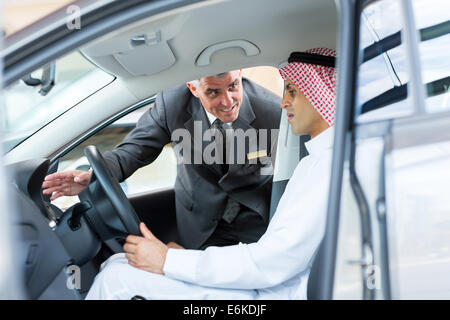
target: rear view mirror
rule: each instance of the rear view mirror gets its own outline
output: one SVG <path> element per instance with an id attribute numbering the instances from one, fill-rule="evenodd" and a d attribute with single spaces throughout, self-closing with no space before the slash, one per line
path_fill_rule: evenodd
<path id="1" fill-rule="evenodd" d="M 29 74 L 21 79 L 29 86 L 36 86 L 41 85 L 41 90 L 40 88 L 39 93 L 43 96 L 47 95 L 54 86 L 55 84 L 56 64 L 55 60 L 43 67 L 42 71 L 42 75 L 40 79 L 34 78 Z"/>

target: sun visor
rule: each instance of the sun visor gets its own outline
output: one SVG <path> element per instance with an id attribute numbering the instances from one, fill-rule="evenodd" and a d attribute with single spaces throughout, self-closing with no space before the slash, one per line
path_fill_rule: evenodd
<path id="1" fill-rule="evenodd" d="M 83 49 L 82 52 L 96 64 L 114 74 L 124 77 L 146 76 L 158 73 L 168 68 L 174 64 L 176 59 L 166 40 L 162 39 L 160 30 L 155 32 L 150 32 L 129 36 L 116 37 L 105 41 L 98 45 L 94 45 Z"/>
<path id="2" fill-rule="evenodd" d="M 144 45 L 129 51 L 117 53 L 113 55 L 123 68 L 128 71 L 131 75 L 136 76 L 152 75 L 162 71 L 168 68 L 174 64 L 176 60 L 174 55 L 166 41 L 151 45 Z"/>
<path id="3" fill-rule="evenodd" d="M 128 78 L 153 75 L 168 69 L 177 62 L 171 43 L 173 40 L 183 29 L 183 27 L 190 16 L 189 12 L 182 13 L 156 18 L 152 17 L 139 21 L 134 24 L 112 32 L 82 47 L 80 50 L 85 56 L 95 64 L 106 71 L 122 78 Z"/>

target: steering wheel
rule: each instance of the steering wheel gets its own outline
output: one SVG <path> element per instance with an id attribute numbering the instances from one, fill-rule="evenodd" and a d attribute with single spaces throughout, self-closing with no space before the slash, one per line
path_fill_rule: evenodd
<path id="1" fill-rule="evenodd" d="M 93 171 L 89 185 L 79 194 L 80 200 L 84 202 L 87 207 L 87 209 L 84 215 L 103 241 L 118 238 L 124 238 L 130 234 L 135 235 L 140 235 L 139 226 L 140 220 L 131 204 L 117 181 L 111 174 L 103 157 L 96 147 L 91 145 L 86 147 L 84 151 Z"/>

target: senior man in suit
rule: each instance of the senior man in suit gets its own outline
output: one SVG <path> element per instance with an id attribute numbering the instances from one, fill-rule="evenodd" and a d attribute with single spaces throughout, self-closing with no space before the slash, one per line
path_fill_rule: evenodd
<path id="1" fill-rule="evenodd" d="M 199 79 L 158 94 L 154 107 L 144 114 L 138 122 L 136 127 L 114 150 L 103 153 L 112 174 L 119 181 L 123 181 L 140 168 L 154 161 L 158 156 L 165 145 L 172 142 L 179 158 L 175 188 L 176 214 L 179 237 L 179 245 L 171 242 L 170 246 L 197 249 L 203 249 L 209 246 L 223 246 L 257 241 L 268 227 L 272 176 L 269 169 L 275 156 L 270 152 L 277 136 L 281 112 L 279 106 L 281 99 L 258 85 L 242 77 L 242 70 L 236 70 Z M 48 175 L 43 184 L 43 194 L 52 194 L 51 201 L 63 195 L 75 195 L 81 192 L 89 183 L 91 172 L 67 171 Z M 230 143 L 230 139 L 236 142 L 240 138 L 233 135 L 236 131 L 244 137 L 244 143 Z M 214 128 L 223 135 L 208 134 L 209 128 Z M 222 140 L 222 144 L 211 152 L 211 144 L 217 145 Z M 209 154 L 214 161 L 204 161 Z"/>

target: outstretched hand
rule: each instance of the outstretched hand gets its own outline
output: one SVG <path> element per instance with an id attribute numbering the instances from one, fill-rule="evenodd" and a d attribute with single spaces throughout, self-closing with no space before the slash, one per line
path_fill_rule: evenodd
<path id="1" fill-rule="evenodd" d="M 89 183 L 93 171 L 70 170 L 70 171 L 59 172 L 51 174 L 45 177 L 45 179 L 42 185 L 43 193 L 45 195 L 52 195 L 50 199 L 52 201 L 62 196 L 71 196 L 78 195 Z"/>
<path id="2" fill-rule="evenodd" d="M 123 247 L 128 263 L 134 267 L 153 273 L 162 274 L 167 252 L 169 247 L 154 236 L 144 223 L 141 222 L 139 227 L 143 237 L 135 236 L 131 235 L 126 238 L 126 242 Z"/>

